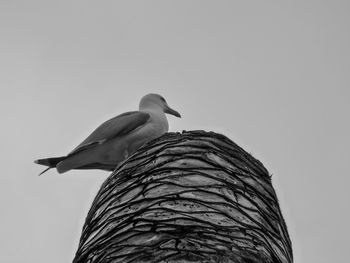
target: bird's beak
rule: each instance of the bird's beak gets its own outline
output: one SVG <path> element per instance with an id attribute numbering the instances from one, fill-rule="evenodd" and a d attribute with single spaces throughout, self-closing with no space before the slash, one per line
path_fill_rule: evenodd
<path id="1" fill-rule="evenodd" d="M 172 109 L 167 105 L 165 105 L 165 107 L 164 112 L 175 116 L 181 118 L 181 115 L 176 111 Z"/>

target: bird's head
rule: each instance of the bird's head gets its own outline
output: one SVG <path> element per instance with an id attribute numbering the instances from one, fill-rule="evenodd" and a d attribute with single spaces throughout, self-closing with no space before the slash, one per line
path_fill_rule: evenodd
<path id="1" fill-rule="evenodd" d="M 181 115 L 176 111 L 171 108 L 170 108 L 165 99 L 161 96 L 157 94 L 151 94 L 153 93 L 145 95 L 142 99 L 141 99 L 139 107 L 140 110 L 144 109 L 153 108 L 161 108 L 165 114 L 166 113 L 167 113 L 175 116 L 181 118 Z"/>

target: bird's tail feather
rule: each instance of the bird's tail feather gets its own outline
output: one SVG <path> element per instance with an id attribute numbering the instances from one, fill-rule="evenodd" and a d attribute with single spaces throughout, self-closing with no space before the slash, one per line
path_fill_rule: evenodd
<path id="1" fill-rule="evenodd" d="M 39 175 L 41 175 L 47 171 L 52 168 L 55 168 L 59 162 L 63 161 L 66 157 L 67 156 L 63 156 L 61 157 L 57 157 L 41 159 L 35 160 L 34 162 L 38 164 L 48 166 L 48 168 L 41 172 Z"/>
<path id="2" fill-rule="evenodd" d="M 56 166 L 57 164 L 66 158 L 66 156 L 61 156 L 63 157 L 57 157 L 41 159 L 35 160 L 34 162 L 38 164 L 47 166 L 51 168 L 57 167 Z"/>

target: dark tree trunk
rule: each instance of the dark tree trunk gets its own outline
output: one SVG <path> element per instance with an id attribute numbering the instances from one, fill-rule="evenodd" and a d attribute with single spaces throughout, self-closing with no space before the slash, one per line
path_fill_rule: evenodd
<path id="1" fill-rule="evenodd" d="M 104 183 L 94 201 L 86 219 L 78 250 L 74 259 L 74 263 L 121 262 L 232 262 L 238 263 L 275 262 L 293 262 L 291 243 L 268 172 L 261 163 L 237 145 L 224 136 L 211 132 L 195 131 L 181 133 L 169 133 L 145 145 L 119 167 Z"/>

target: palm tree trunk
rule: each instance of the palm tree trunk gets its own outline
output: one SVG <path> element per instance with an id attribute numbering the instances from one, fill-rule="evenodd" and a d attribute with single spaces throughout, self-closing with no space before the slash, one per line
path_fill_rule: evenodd
<path id="1" fill-rule="evenodd" d="M 232 262 L 238 263 L 277 262 L 289 263 L 293 262 L 291 243 L 268 172 L 261 163 L 230 140 L 222 135 L 211 132 L 197 131 L 179 133 L 168 133 L 142 147 L 119 167 L 103 184 L 93 203 L 86 219 L 78 249 L 73 263 L 122 262 Z"/>

